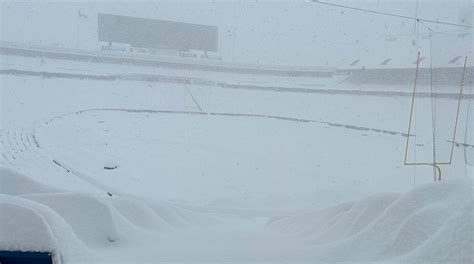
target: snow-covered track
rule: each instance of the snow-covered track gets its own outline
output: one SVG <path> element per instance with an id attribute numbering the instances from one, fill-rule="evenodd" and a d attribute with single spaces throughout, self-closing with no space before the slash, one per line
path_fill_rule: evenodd
<path id="1" fill-rule="evenodd" d="M 163 110 L 142 109 L 138 109 L 100 108 L 95 109 L 87 109 L 55 117 L 49 120 L 52 121 L 57 118 L 62 118 L 68 115 L 77 114 L 88 112 L 101 111 L 111 111 L 135 113 L 162 114 L 173 114 L 190 115 L 211 116 L 234 117 L 242 117 L 255 118 L 272 119 L 284 121 L 304 123 L 312 123 L 324 125 L 328 125 L 332 127 L 336 127 L 346 129 L 355 130 L 378 133 L 394 136 L 398 136 L 407 137 L 408 134 L 398 131 L 388 130 L 380 128 L 376 128 L 352 125 L 334 122 L 319 120 L 274 115 L 243 113 L 212 112 L 183 111 Z"/>

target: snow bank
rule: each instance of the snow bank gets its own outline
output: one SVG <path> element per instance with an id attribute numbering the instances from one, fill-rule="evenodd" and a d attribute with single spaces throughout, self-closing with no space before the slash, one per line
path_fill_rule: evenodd
<path id="1" fill-rule="evenodd" d="M 84 244 L 76 235 L 74 231 L 64 219 L 56 212 L 48 207 L 33 201 L 16 196 L 0 195 L 0 233 L 0 249 L 5 250 L 38 251 L 46 251 L 53 252 L 63 260 L 76 259 L 81 260 L 87 258 L 89 251 Z"/>
<path id="2" fill-rule="evenodd" d="M 57 242 L 46 220 L 37 212 L 33 209 L 24 207 L 18 204 L 2 201 L 0 204 L 0 249 L 5 250 L 23 250 L 47 252 L 53 252 L 57 247 Z"/>
<path id="3" fill-rule="evenodd" d="M 282 232 L 289 232 L 306 239 L 315 246 L 319 258 L 329 261 L 377 261 L 402 258 L 404 262 L 431 263 L 435 262 L 444 263 L 469 263 L 472 258 L 472 250 L 473 240 L 472 236 L 473 222 L 472 214 L 473 210 L 472 182 L 468 180 L 458 180 L 456 181 L 424 185 L 400 196 L 395 194 L 381 194 L 353 203 L 348 203 L 327 209 L 290 216 L 275 218 L 267 224 L 271 227 L 278 229 Z"/>
<path id="4" fill-rule="evenodd" d="M 96 246 L 105 246 L 118 240 L 120 236 L 115 219 L 117 218 L 109 204 L 105 202 L 102 198 L 91 195 L 70 193 L 65 193 L 61 194 L 35 194 L 22 196 L 29 199 L 45 205 L 57 212 L 69 224 L 80 239 L 89 245 Z"/>
<path id="5" fill-rule="evenodd" d="M 57 192 L 57 190 L 51 187 L 46 186 L 32 179 L 14 171 L 8 168 L 0 167 L 0 194 L 12 195 L 16 195 L 32 193 L 50 193 Z"/>
<path id="6" fill-rule="evenodd" d="M 425 261 L 431 263 L 474 263 L 474 209 L 472 200 L 466 202 L 464 207 L 447 221 L 436 233 L 417 249 L 408 255 L 407 259 L 413 262 L 420 262 Z"/>
<path id="7" fill-rule="evenodd" d="M 217 223 L 214 218 L 179 207 L 167 202 L 149 202 L 124 194 L 107 195 L 106 193 L 97 194 L 95 188 L 89 193 L 68 192 L 45 186 L 24 175 L 7 168 L 0 168 L 0 250 L 46 251 L 52 252 L 64 262 L 71 260 L 93 262 L 103 257 L 101 249 L 119 250 L 135 248 L 137 244 L 141 244 L 144 237 L 156 236 L 160 233 L 175 229 L 177 227 L 199 226 Z"/>
<path id="8" fill-rule="evenodd" d="M 176 207 L 167 203 L 163 202 L 154 202 L 149 204 L 154 212 L 164 219 L 167 223 L 174 227 L 178 227 L 201 226 L 206 226 L 218 223 L 218 221 L 212 217 L 207 215 L 196 212 L 183 208 Z"/>
<path id="9" fill-rule="evenodd" d="M 165 230 L 172 225 L 167 222 L 155 211 L 149 206 L 145 203 L 137 199 L 128 197 L 117 197 L 111 201 L 120 214 L 124 216 L 130 222 L 138 227 L 160 231 L 161 230 Z"/>

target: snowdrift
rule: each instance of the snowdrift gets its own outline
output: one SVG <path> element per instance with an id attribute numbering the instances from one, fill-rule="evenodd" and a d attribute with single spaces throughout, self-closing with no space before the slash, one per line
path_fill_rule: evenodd
<path id="1" fill-rule="evenodd" d="M 267 224 L 272 228 L 304 238 L 309 243 L 315 245 L 320 259 L 327 261 L 380 261 L 390 259 L 396 259 L 405 263 L 409 262 L 418 263 L 472 263 L 473 257 L 473 207 L 472 184 L 471 180 L 458 180 L 456 181 L 425 185 L 417 188 L 403 195 L 391 194 L 374 195 L 360 201 L 343 204 L 323 210 L 308 212 L 291 216 L 281 216 L 271 219 Z"/>
<path id="2" fill-rule="evenodd" d="M 15 251 L 54 252 L 57 263 L 68 263 L 72 261 L 79 261 L 94 262 L 101 248 L 117 249 L 127 247 L 135 243 L 133 237 L 137 234 L 144 236 L 148 234 L 169 231 L 177 227 L 192 225 L 205 225 L 216 222 L 211 218 L 190 211 L 178 208 L 166 202 L 153 202 L 147 203 L 137 198 L 121 195 L 98 194 L 94 192 L 88 193 L 68 192 L 45 186 L 37 182 L 31 177 L 21 174 L 10 169 L 0 167 L 0 250 Z"/>
<path id="3" fill-rule="evenodd" d="M 125 195 L 65 192 L 55 189 L 49 189 L 29 177 L 5 168 L 0 168 L 0 181 L 3 186 L 8 186 L 8 193 L 3 187 L 0 197 L 0 249 L 5 250 L 22 250 L 56 252 L 63 263 L 82 262 L 92 263 L 110 259 L 118 259 L 113 252 L 124 254 L 147 254 L 146 259 L 158 260 L 162 259 L 179 260 L 192 256 L 204 260 L 215 260 L 217 255 L 224 259 L 260 260 L 269 257 L 315 263 L 352 262 L 453 263 L 473 263 L 473 208 L 472 181 L 465 179 L 420 186 L 405 194 L 385 193 L 370 196 L 358 201 L 342 203 L 336 206 L 320 210 L 304 211 L 290 215 L 278 215 L 269 219 L 263 229 L 252 235 L 245 230 L 235 234 L 237 239 L 224 238 L 223 233 L 232 236 L 231 227 L 224 226 L 213 213 L 201 213 L 165 202 L 147 201 Z M 255 238 L 266 242 L 265 233 L 278 242 L 264 246 L 265 250 L 261 252 L 250 249 L 246 243 Z M 179 248 L 180 239 L 186 242 L 182 250 L 182 258 L 169 254 L 166 248 L 174 252 Z M 282 248 L 277 255 L 275 251 L 284 241 L 296 241 L 298 246 Z M 150 245 L 166 246 L 160 251 L 150 251 Z M 220 239 L 224 242 L 215 249 L 208 242 L 216 243 Z M 144 241 L 151 241 L 147 249 L 141 249 Z M 182 232 L 192 226 L 191 233 Z"/>
<path id="4" fill-rule="evenodd" d="M 164 202 L 144 201 L 138 198 L 122 195 L 99 195 L 95 193 L 76 193 L 47 188 L 29 177 L 5 168 L 0 168 L 0 181 L 3 187 L 0 196 L 0 249 L 5 250 L 22 250 L 56 252 L 63 263 L 84 261 L 91 263 L 108 259 L 107 254 L 120 251 L 141 254 L 147 250 L 137 250 L 143 243 L 161 237 L 172 243 L 168 246 L 175 251 L 184 228 L 195 227 L 191 233 L 202 234 L 196 241 L 187 241 L 182 255 L 194 256 L 204 260 L 227 254 L 228 258 L 261 259 L 266 255 L 314 263 L 351 262 L 456 263 L 473 263 L 473 208 L 472 181 L 466 179 L 423 185 L 405 194 L 387 193 L 373 195 L 359 201 L 349 202 L 321 210 L 306 211 L 289 215 L 279 215 L 271 218 L 264 229 L 273 233 L 272 237 L 280 233 L 287 238 L 298 240 L 299 247 L 288 247 L 273 256 L 272 243 L 265 246 L 266 250 L 259 253 L 247 248 L 243 241 L 224 242 L 219 249 L 210 250 L 209 245 L 201 242 L 222 239 L 219 234 L 208 232 L 221 224 L 211 213 L 207 215 Z M 153 257 L 153 251 L 147 251 L 149 260 L 169 257 L 165 250 Z M 196 250 L 201 247 L 207 252 L 200 255 Z M 227 248 L 225 243 L 230 243 L 234 248 Z M 262 239 L 257 231 L 254 238 Z M 244 238 L 250 239 L 253 235 L 247 236 L 242 234 Z M 167 241 L 160 241 L 162 246 Z"/>
<path id="5" fill-rule="evenodd" d="M 58 192 L 58 190 L 40 183 L 21 174 L 5 168 L 0 167 L 0 194 L 11 195 L 17 195 L 35 193 L 51 193 Z"/>

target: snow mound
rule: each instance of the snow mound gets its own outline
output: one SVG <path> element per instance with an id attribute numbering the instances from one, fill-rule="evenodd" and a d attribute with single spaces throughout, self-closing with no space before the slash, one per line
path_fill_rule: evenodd
<path id="1" fill-rule="evenodd" d="M 88 194 L 66 193 L 58 194 L 35 194 L 22 196 L 29 199 L 45 205 L 57 212 L 69 224 L 80 239 L 89 245 L 98 246 L 105 246 L 116 241 L 120 238 L 119 232 L 116 221 L 118 217 L 111 206 L 103 198 Z"/>
<path id="2" fill-rule="evenodd" d="M 0 249 L 5 250 L 38 251 L 46 251 L 60 253 L 55 255 L 60 256 L 62 260 L 75 259 L 82 260 L 87 256 L 89 251 L 82 241 L 76 235 L 70 226 L 57 212 L 46 206 L 30 200 L 16 196 L 0 195 L 0 233 Z"/>
<path id="3" fill-rule="evenodd" d="M 470 202 L 466 202 L 465 206 L 455 215 L 450 218 L 435 234 L 422 245 L 410 254 L 407 258 L 412 260 L 412 262 L 417 262 L 426 261 L 430 263 L 474 263 L 474 208 L 472 200 Z"/>
<path id="4" fill-rule="evenodd" d="M 18 195 L 32 193 L 50 193 L 57 192 L 57 190 L 51 187 L 46 186 L 26 176 L 11 170 L 11 169 L 0 167 L 0 194 L 13 195 Z"/>
<path id="5" fill-rule="evenodd" d="M 332 223 L 331 219 L 337 219 L 337 217 L 346 212 L 355 204 L 352 202 L 348 202 L 336 206 L 321 210 L 311 212 L 307 212 L 303 213 L 293 216 L 276 216 L 272 218 L 268 221 L 268 225 L 275 228 L 279 229 L 283 232 L 287 234 L 292 234 L 303 237 L 308 236 L 312 234 L 319 233 L 328 228 Z"/>
<path id="6" fill-rule="evenodd" d="M 95 189 L 90 192 L 70 192 L 47 187 L 33 180 L 29 177 L 6 168 L 0 168 L 1 189 L 0 198 L 0 250 L 52 251 L 63 263 L 70 260 L 90 262 L 97 258 L 96 254 L 102 249 L 124 250 L 142 243 L 143 237 L 149 237 L 157 232 L 161 233 L 171 231 L 179 227 L 201 226 L 216 223 L 215 219 L 205 215 L 167 202 L 145 201 L 123 193 L 111 195 L 106 193 L 98 194 Z"/>
<path id="7" fill-rule="evenodd" d="M 51 252 L 57 248 L 57 242 L 47 222 L 39 213 L 32 209 L 24 207 L 18 204 L 2 202 L 0 204 L 0 227 L 0 248 L 10 250 L 23 250 L 27 249 L 32 251 Z"/>
<path id="8" fill-rule="evenodd" d="M 325 261 L 377 261 L 391 259 L 403 259 L 403 262 L 432 263 L 436 261 L 444 263 L 470 263 L 472 259 L 472 231 L 473 227 L 472 208 L 473 201 L 472 190 L 472 182 L 468 180 L 455 180 L 457 181 L 423 185 L 403 195 L 391 194 L 382 194 L 369 197 L 363 200 L 352 203 L 347 203 L 327 209 L 276 218 L 269 222 L 268 226 L 278 229 L 282 232 L 289 233 L 305 238 L 316 247 L 317 255 Z"/>
<path id="9" fill-rule="evenodd" d="M 167 203 L 163 202 L 154 202 L 149 204 L 153 211 L 161 217 L 170 225 L 177 228 L 181 228 L 195 226 L 207 226 L 219 223 L 216 219 L 210 216 L 184 208 Z"/>
<path id="10" fill-rule="evenodd" d="M 130 222 L 138 227 L 146 229 L 150 229 L 159 231 L 164 230 L 172 226 L 162 218 L 160 215 L 144 202 L 143 202 L 138 199 L 127 197 L 117 197 L 111 201 L 118 212 L 122 215 Z"/>

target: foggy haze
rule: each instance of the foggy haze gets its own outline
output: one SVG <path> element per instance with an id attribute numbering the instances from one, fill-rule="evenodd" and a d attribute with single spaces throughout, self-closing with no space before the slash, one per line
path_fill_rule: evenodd
<path id="1" fill-rule="evenodd" d="M 219 54 L 229 61 L 270 64 L 342 67 L 361 57 L 377 57 L 377 62 L 394 55 L 402 56 L 412 61 L 416 56 L 416 47 L 411 43 L 415 38 L 415 23 L 409 20 L 383 16 L 319 5 L 308 1 L 141 1 L 135 3 L 108 1 L 84 2 L 75 1 L 12 2 L 2 2 L 2 22 L 9 26 L 2 27 L 2 40 L 23 42 L 93 50 L 98 49 L 97 34 L 97 13 L 105 13 L 213 25 L 219 27 Z M 458 23 L 472 23 L 472 4 L 468 1 L 420 1 L 418 16 L 423 18 Z M 343 1 L 341 3 L 356 3 L 359 7 L 384 11 L 407 16 L 415 16 L 416 1 L 369 1 L 363 2 Z M 466 28 L 456 28 L 433 24 L 433 29 L 438 31 L 465 32 Z M 365 67 L 373 67 L 376 62 L 369 62 Z M 421 46 L 427 47 L 428 43 L 425 38 Z M 386 41 L 391 38 L 397 38 L 395 42 Z M 472 40 L 464 40 L 467 46 Z M 427 31 L 422 29 L 421 33 L 427 35 Z"/>
<path id="2" fill-rule="evenodd" d="M 362 264 L 429 263 L 469 264 L 474 262 L 473 180 L 474 170 L 474 118 L 472 1 L 386 0 L 369 1 L 324 0 L 267 1 L 257 0 L 105 1 L 20 1 L 0 0 L 0 263 L 100 264 L 105 263 L 258 263 Z"/>

